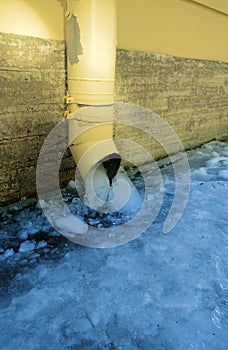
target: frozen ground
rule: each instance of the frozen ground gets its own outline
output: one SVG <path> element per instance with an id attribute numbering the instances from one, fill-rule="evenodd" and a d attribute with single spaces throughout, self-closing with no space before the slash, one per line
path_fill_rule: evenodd
<path id="1" fill-rule="evenodd" d="M 22 350 L 102 349 L 185 350 L 189 349 L 228 350 L 228 231 L 227 227 L 228 207 L 227 203 L 228 175 L 228 143 L 212 142 L 202 147 L 188 153 L 192 177 L 190 197 L 185 212 L 177 226 L 167 235 L 162 234 L 162 227 L 174 194 L 174 180 L 171 166 L 162 167 L 165 184 L 164 203 L 157 218 L 148 230 L 137 239 L 123 246 L 111 249 L 95 249 L 79 246 L 60 236 L 48 223 L 37 204 L 37 199 L 24 200 L 0 211 L 1 224 L 0 272 L 1 276 L 0 303 L 0 350 Z M 65 199 L 70 205 L 78 203 L 68 187 L 65 191 Z M 141 180 L 135 171 L 131 170 L 131 177 L 143 193 Z"/>

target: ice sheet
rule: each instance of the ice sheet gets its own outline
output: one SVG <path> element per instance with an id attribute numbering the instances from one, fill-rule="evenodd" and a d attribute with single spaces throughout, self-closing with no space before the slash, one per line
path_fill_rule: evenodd
<path id="1" fill-rule="evenodd" d="M 168 235 L 162 235 L 162 226 L 174 194 L 174 180 L 171 166 L 162 167 L 165 182 L 164 203 L 157 218 L 148 230 L 137 239 L 123 246 L 112 249 L 91 249 L 76 245 L 61 237 L 50 226 L 35 203 L 21 202 L 1 211 L 1 229 L 2 245 L 0 262 L 1 266 L 0 323 L 0 348 L 5 350 L 22 349 L 35 350 L 46 349 L 50 350 L 77 349 L 116 349 L 129 350 L 140 349 L 185 350 L 189 349 L 226 350 L 228 342 L 228 282 L 227 177 L 227 161 L 228 143 L 213 142 L 188 153 L 192 175 L 190 198 L 182 219 Z M 78 216 L 88 215 L 85 208 L 79 205 L 80 202 L 68 188 L 65 198 L 67 202 L 77 208 Z M 133 169 L 129 171 L 132 182 L 142 184 L 137 172 Z"/>

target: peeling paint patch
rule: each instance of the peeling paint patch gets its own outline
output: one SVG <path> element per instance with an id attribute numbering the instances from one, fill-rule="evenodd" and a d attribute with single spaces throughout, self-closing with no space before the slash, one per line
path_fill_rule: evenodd
<path id="1" fill-rule="evenodd" d="M 83 50 L 80 39 L 80 30 L 76 15 L 72 15 L 70 19 L 67 21 L 68 41 L 68 45 L 67 43 L 68 49 L 68 54 L 70 62 L 72 65 L 79 62 L 79 58 L 78 56 L 83 54 Z"/>

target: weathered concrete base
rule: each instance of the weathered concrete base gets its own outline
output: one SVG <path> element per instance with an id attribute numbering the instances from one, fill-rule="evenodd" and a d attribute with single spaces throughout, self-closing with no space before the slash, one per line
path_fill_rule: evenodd
<path id="1" fill-rule="evenodd" d="M 21 197 L 35 195 L 36 193 L 36 164 L 40 149 L 45 138 L 52 129 L 63 117 L 63 112 L 65 107 L 63 103 L 63 98 L 65 94 L 65 45 L 63 41 L 46 40 L 24 36 L 0 33 L 0 84 L 1 88 L 0 101 L 0 160 L 1 164 L 0 175 L 0 205 L 19 200 Z M 72 176 L 72 170 L 74 167 L 74 162 L 68 160 L 69 153 L 67 153 L 60 173 L 60 177 L 63 182 L 69 181 Z"/>
<path id="2" fill-rule="evenodd" d="M 0 33 L 0 84 L 1 88 L 0 105 L 0 205 L 16 201 L 25 196 L 36 195 L 36 165 L 39 153 L 44 140 L 48 134 L 63 117 L 64 106 L 63 99 L 66 83 L 65 42 Z M 195 60 L 154 54 L 150 53 L 117 50 L 116 77 L 116 101 L 134 104 L 148 108 L 157 113 L 169 123 L 179 137 L 186 149 L 192 148 L 214 139 L 227 139 L 228 135 L 228 63 Z M 116 125 L 115 132 L 116 137 L 133 140 L 149 150 L 155 159 L 166 156 L 164 149 L 149 135 L 127 126 Z M 66 150 L 60 172 L 60 183 L 66 183 L 74 176 L 75 165 L 69 152 Z M 145 117 L 142 113 L 140 123 L 145 123 Z M 138 158 L 142 162 L 142 156 L 139 151 Z M 50 161 L 53 154 L 50 149 Z M 150 122 L 147 129 L 151 130 Z M 131 121 L 131 115 L 127 116 Z"/>
<path id="3" fill-rule="evenodd" d="M 163 119 L 169 123 L 182 142 L 185 149 L 189 149 L 194 148 L 204 143 L 214 139 L 222 140 L 228 138 L 228 63 L 188 59 L 142 52 L 119 50 L 117 52 L 116 77 L 116 101 L 129 103 L 145 107 L 160 115 Z M 117 125 L 115 132 L 117 138 L 131 139 L 150 151 L 155 159 L 166 155 L 163 148 L 152 138 L 139 130 L 124 126 Z M 142 113 L 141 120 L 138 124 L 144 125 L 146 120 Z M 127 117 L 131 122 L 131 114 L 124 119 L 127 124 Z M 148 122 L 148 130 L 151 130 L 152 125 Z M 141 156 L 139 153 L 139 162 L 141 162 Z"/>

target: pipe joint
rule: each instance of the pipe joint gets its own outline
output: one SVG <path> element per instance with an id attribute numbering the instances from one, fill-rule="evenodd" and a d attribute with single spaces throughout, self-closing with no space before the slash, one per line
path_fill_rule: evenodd
<path id="1" fill-rule="evenodd" d="M 109 178 L 110 184 L 118 169 L 120 164 L 121 158 L 113 139 L 113 135 L 114 115 L 112 106 L 96 106 L 92 107 L 85 107 L 81 108 L 75 113 L 70 114 L 68 117 L 68 129 L 70 149 L 74 159 L 77 165 L 83 179 L 85 181 L 91 170 L 99 165 L 103 164 Z"/>

